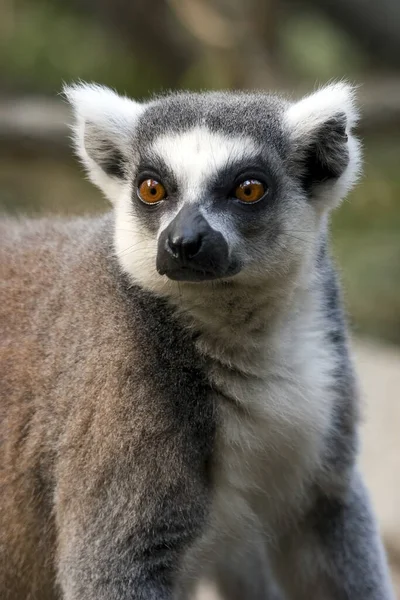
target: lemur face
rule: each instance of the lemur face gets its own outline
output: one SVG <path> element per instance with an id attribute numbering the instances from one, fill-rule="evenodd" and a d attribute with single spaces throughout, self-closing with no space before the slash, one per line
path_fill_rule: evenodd
<path id="1" fill-rule="evenodd" d="M 80 85 L 65 90 L 77 114 L 76 139 L 78 151 L 92 179 L 112 201 L 116 214 L 115 245 L 121 265 L 132 277 L 147 288 L 160 291 L 171 289 L 172 282 L 188 285 L 230 281 L 251 284 L 286 276 L 305 262 L 317 237 L 323 216 L 348 190 L 355 180 L 359 161 L 359 148 L 350 131 L 356 119 L 351 88 L 341 83 L 324 89 L 294 104 L 277 97 L 261 94 L 208 93 L 204 94 L 183 93 L 159 98 L 147 104 L 140 104 L 97 86 Z"/>
<path id="2" fill-rule="evenodd" d="M 182 131 L 162 134 L 139 150 L 140 159 L 136 170 L 132 193 L 133 210 L 136 218 L 157 244 L 156 268 L 159 274 L 174 280 L 195 282 L 232 277 L 258 267 L 262 259 L 267 263 L 267 254 L 272 259 L 285 209 L 285 201 L 291 194 L 281 192 L 285 184 L 284 157 L 280 157 L 279 139 L 264 147 L 255 139 L 247 135 L 230 135 L 221 128 L 213 131 L 212 126 L 197 125 Z"/>

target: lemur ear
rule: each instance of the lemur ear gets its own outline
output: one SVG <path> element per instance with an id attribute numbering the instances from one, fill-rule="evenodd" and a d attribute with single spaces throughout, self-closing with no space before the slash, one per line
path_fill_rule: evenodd
<path id="1" fill-rule="evenodd" d="M 70 86 L 65 86 L 63 90 L 65 96 L 72 106 L 75 118 L 73 129 L 73 136 L 76 152 L 84 165 L 91 179 L 111 200 L 115 199 L 121 185 L 128 176 L 130 159 L 132 155 L 132 139 L 136 124 L 140 115 L 146 107 L 128 98 L 120 96 L 108 88 L 99 85 L 81 83 Z"/>
<path id="2" fill-rule="evenodd" d="M 322 196 L 328 200 L 330 204 L 338 202 L 350 189 L 356 181 L 360 169 L 361 161 L 360 144 L 352 134 L 352 130 L 358 119 L 358 115 L 354 100 L 354 88 L 344 83 L 337 83 L 326 87 L 290 106 L 286 113 L 286 122 L 291 140 L 291 161 L 304 189 L 310 197 Z"/>

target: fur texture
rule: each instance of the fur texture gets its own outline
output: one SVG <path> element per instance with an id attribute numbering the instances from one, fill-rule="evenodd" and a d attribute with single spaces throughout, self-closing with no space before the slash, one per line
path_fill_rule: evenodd
<path id="1" fill-rule="evenodd" d="M 12 558 L 3 586 L 13 600 L 39 578 L 42 557 L 57 557 L 40 592 L 32 586 L 38 597 L 53 596 L 55 578 L 65 600 L 104 598 L 159 598 L 191 598 L 201 580 L 215 583 L 226 600 L 268 598 L 346 600 L 389 600 L 393 598 L 384 554 L 357 464 L 358 399 L 337 281 L 327 246 L 329 212 L 357 180 L 361 151 L 352 130 L 357 118 L 352 88 L 336 83 L 296 103 L 265 94 L 178 94 L 154 99 L 145 106 L 122 98 L 102 87 L 81 85 L 65 90 L 77 116 L 75 135 L 77 150 L 92 179 L 112 201 L 115 217 L 64 224 L 6 225 L 7 298 L 3 303 L 7 323 L 5 395 L 7 420 L 4 481 L 7 503 L 4 544 Z M 194 210 L 225 243 L 233 270 L 213 281 L 179 282 L 157 272 L 157 256 L 165 250 L 165 228 L 184 227 Z M 167 196 L 154 206 L 144 205 L 137 188 L 147 178 L 163 182 Z M 247 205 L 234 196 L 237 185 L 246 180 L 262 182 L 264 194 L 259 202 Z M 48 531 L 43 554 L 23 553 L 22 538 L 34 542 L 37 531 Z M 36 488 L 26 474 L 43 479 Z M 203 239 L 204 252 L 218 252 Z"/>
<path id="2" fill-rule="evenodd" d="M 60 588 L 64 599 L 171 598 L 173 578 L 184 550 L 205 522 L 210 494 L 208 466 L 214 435 L 212 396 L 190 336 L 178 325 L 166 303 L 131 285 L 120 271 L 112 250 L 112 220 L 108 217 L 67 223 L 46 221 L 13 223 L 6 220 L 1 226 L 2 252 L 2 303 L 1 443 L 0 580 L 1 597 L 7 600 L 56 598 Z"/>

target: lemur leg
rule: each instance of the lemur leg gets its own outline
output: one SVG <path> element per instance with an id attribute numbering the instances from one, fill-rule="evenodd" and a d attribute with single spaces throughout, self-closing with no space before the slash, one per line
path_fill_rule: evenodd
<path id="1" fill-rule="evenodd" d="M 188 556 L 185 568 L 185 585 L 178 600 L 204 600 L 211 594 L 203 591 L 203 581 L 212 591 L 212 598 L 216 597 L 219 600 L 281 600 L 272 576 L 261 524 L 247 503 L 242 498 L 229 495 L 214 512 L 209 530 L 194 550 L 193 554 Z M 191 587 L 191 582 L 200 580 L 200 586 Z"/>
<path id="2" fill-rule="evenodd" d="M 225 556 L 220 555 L 213 568 L 209 569 L 200 584 L 189 596 L 191 600 L 284 600 L 276 585 L 264 556 L 253 548 L 243 545 L 241 554 L 232 552 L 232 546 L 227 547 Z M 179 600 L 188 600 L 188 594 L 179 595 Z"/>
<path id="3" fill-rule="evenodd" d="M 211 574 L 221 600 L 282 600 L 274 583 L 262 540 L 255 539 L 242 543 L 238 540 L 231 539 L 224 549 L 221 545 L 221 551 L 218 556 Z"/>
<path id="4" fill-rule="evenodd" d="M 394 600 L 395 596 L 391 584 L 384 551 L 371 509 L 368 493 L 359 474 L 354 473 L 351 483 L 345 493 L 334 496 L 320 495 L 313 508 L 301 525 L 282 542 L 277 562 L 277 568 L 280 580 L 289 600 Z"/>
<path id="5" fill-rule="evenodd" d="M 69 469 L 69 479 L 62 477 L 56 490 L 55 503 L 58 554 L 57 558 L 58 580 L 61 587 L 63 600 L 169 600 L 173 599 L 177 574 L 182 555 L 201 532 L 206 519 L 208 500 L 208 490 L 203 477 L 190 471 L 190 465 L 180 464 L 177 471 L 167 457 L 170 449 L 166 442 L 163 447 L 165 460 L 163 465 L 142 460 L 138 455 L 133 462 L 128 453 L 120 455 L 120 464 L 107 471 L 99 469 L 99 478 L 93 484 L 93 474 L 78 469 L 76 464 L 75 475 Z M 177 462 L 176 455 L 171 454 L 173 461 Z"/>
<path id="6" fill-rule="evenodd" d="M 186 525 L 190 523 L 191 515 L 181 511 L 178 500 L 175 513 L 169 511 L 169 518 L 165 513 L 165 507 L 159 506 L 157 516 L 151 509 L 146 515 L 146 509 L 124 501 L 97 507 L 96 513 L 88 506 L 89 511 L 78 516 L 73 505 L 58 519 L 59 539 L 58 568 L 58 577 L 61 587 L 63 600 L 170 600 L 174 597 L 173 592 L 177 570 L 181 553 L 187 544 L 192 532 L 186 531 Z M 138 517 L 138 509 L 143 512 L 142 517 Z"/>

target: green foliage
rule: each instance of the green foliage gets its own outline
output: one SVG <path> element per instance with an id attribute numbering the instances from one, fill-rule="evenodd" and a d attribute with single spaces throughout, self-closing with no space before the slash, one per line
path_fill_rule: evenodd
<path id="1" fill-rule="evenodd" d="M 316 79 L 324 82 L 332 78 L 341 78 L 345 75 L 348 78 L 356 77 L 365 65 L 365 59 L 353 40 L 331 22 L 317 13 L 302 12 L 289 13 L 287 20 L 283 21 L 280 33 L 280 41 L 283 51 L 283 58 L 289 73 L 298 80 L 308 80 L 314 83 Z"/>
<path id="2" fill-rule="evenodd" d="M 79 79 L 90 81 L 97 81 L 139 97 L 148 95 L 149 91 L 158 85 L 159 75 L 144 65 L 138 63 L 120 40 L 105 31 L 92 19 L 79 16 L 67 8 L 68 4 L 38 1 L 33 3 L 18 2 L 12 19 L 5 29 L 2 52 L 0 54 L 0 73 L 7 86 L 13 89 L 22 87 L 31 91 L 54 93 L 59 93 L 62 81 L 73 81 Z"/>

